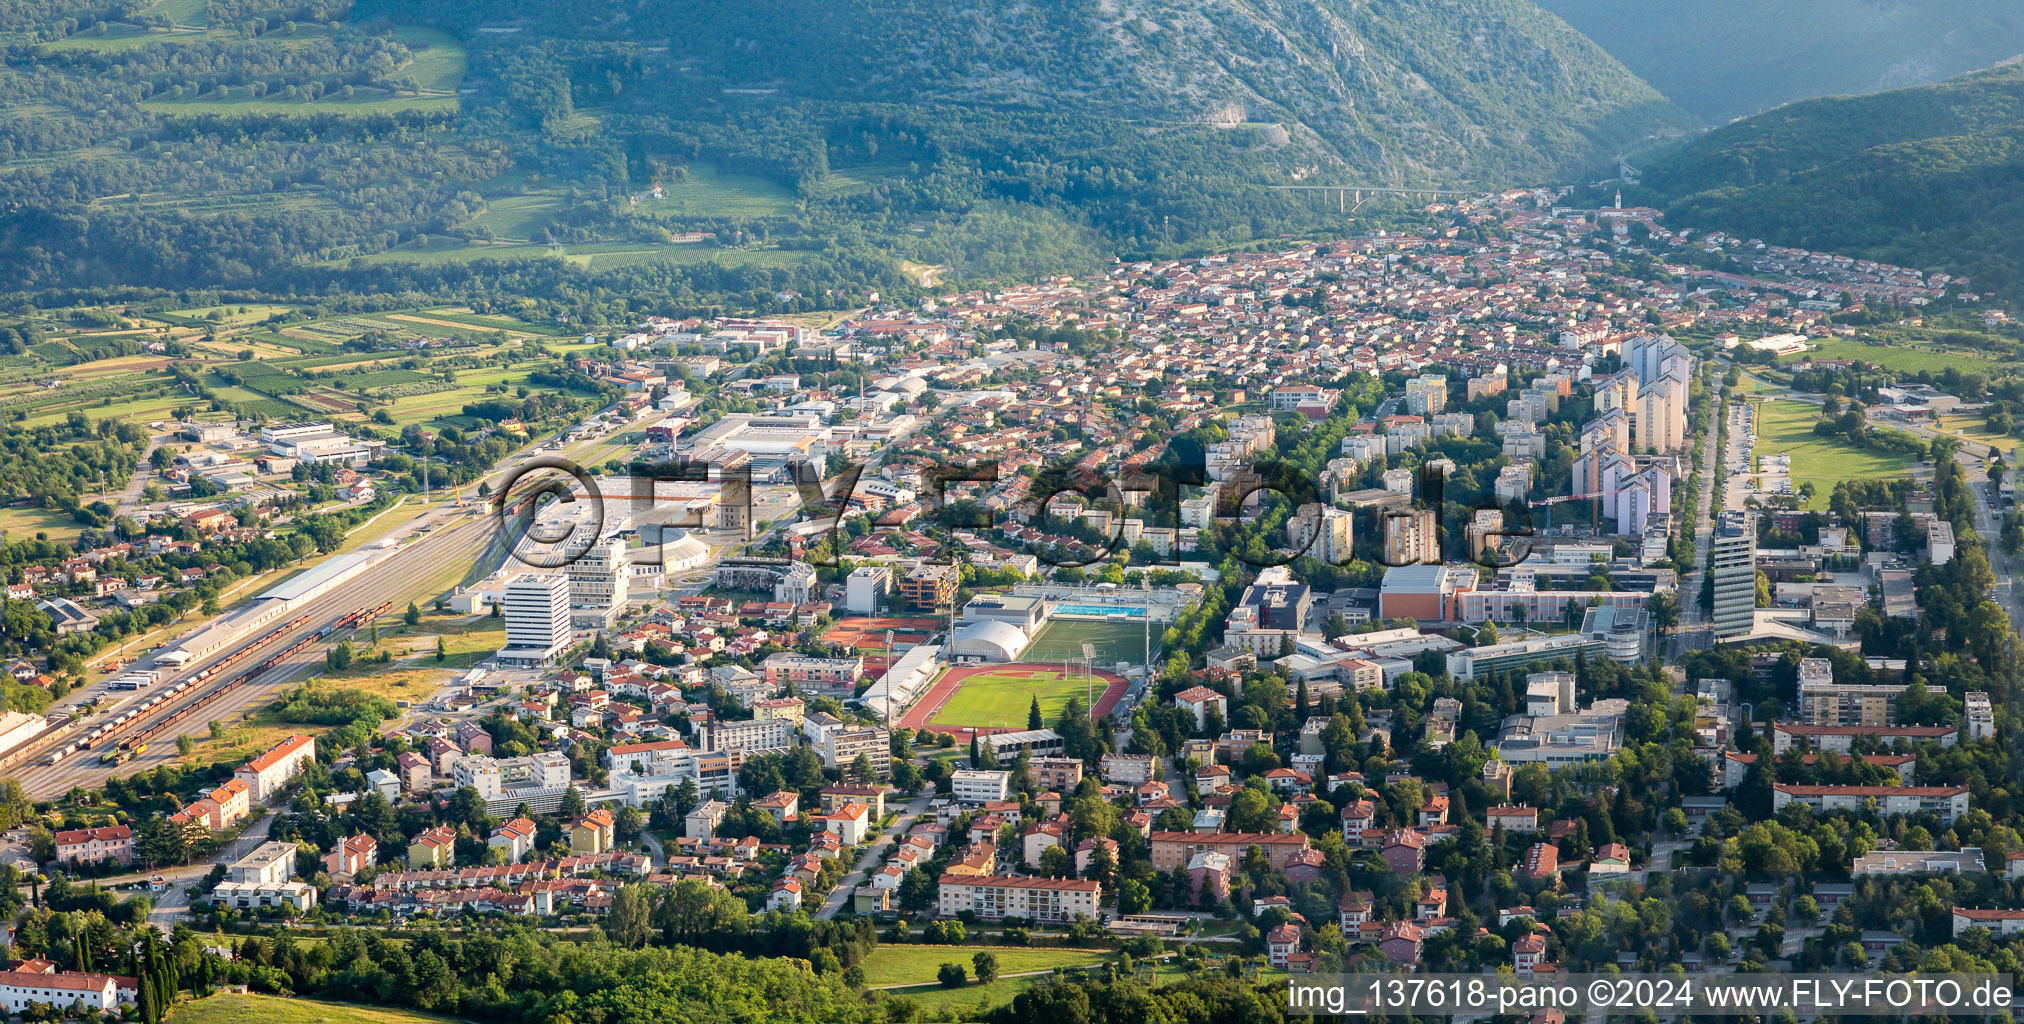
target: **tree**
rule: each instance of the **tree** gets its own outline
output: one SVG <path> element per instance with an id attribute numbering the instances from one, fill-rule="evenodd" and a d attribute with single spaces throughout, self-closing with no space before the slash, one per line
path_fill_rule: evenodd
<path id="1" fill-rule="evenodd" d="M 1038 730 L 1044 728 L 1042 713 L 1036 694 L 1032 699 L 1029 709 L 1027 729 L 1032 730 Z"/>
<path id="2" fill-rule="evenodd" d="M 998 963 L 995 954 L 989 951 L 981 951 L 973 955 L 972 960 L 975 976 L 979 984 L 989 985 L 996 980 L 998 973 Z"/>
<path id="3" fill-rule="evenodd" d="M 582 817 L 586 813 L 587 807 L 585 799 L 581 791 L 573 785 L 565 787 L 560 808 L 560 814 L 566 818 L 575 819 Z"/>
<path id="4" fill-rule="evenodd" d="M 614 896 L 606 924 L 606 931 L 611 941 L 627 949 L 633 949 L 644 945 L 650 932 L 650 904 L 646 886 L 642 883 L 631 883 L 620 887 Z"/>
<path id="5" fill-rule="evenodd" d="M 405 611 L 403 617 L 404 623 L 409 626 L 413 626 L 418 625 L 421 619 L 421 614 L 418 607 L 414 602 L 410 602 Z"/>
<path id="6" fill-rule="evenodd" d="M 1127 879 L 1118 887 L 1117 904 L 1118 912 L 1122 915 L 1135 915 L 1144 913 L 1152 904 L 1151 892 L 1144 883 L 1136 879 Z"/>
<path id="7" fill-rule="evenodd" d="M 937 970 L 937 979 L 942 986 L 950 988 L 962 986 L 966 982 L 967 976 L 966 970 L 961 964 L 950 962 L 943 962 Z"/>
<path id="8" fill-rule="evenodd" d="M 195 749 L 195 739 L 187 734 L 177 736 L 176 744 L 179 755 L 185 757 L 191 756 Z"/>
<path id="9" fill-rule="evenodd" d="M 435 660 L 438 664 L 445 661 L 447 657 L 447 651 L 444 637 L 438 636 L 436 641 Z"/>

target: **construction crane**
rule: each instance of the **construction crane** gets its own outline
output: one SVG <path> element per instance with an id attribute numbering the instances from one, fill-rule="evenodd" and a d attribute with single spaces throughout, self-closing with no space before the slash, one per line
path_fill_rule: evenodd
<path id="1" fill-rule="evenodd" d="M 1551 497 L 1535 501 L 1528 502 L 1528 506 L 1533 508 L 1546 507 L 1573 500 L 1597 499 L 1623 493 L 1631 488 L 1617 488 L 1603 491 Z"/>

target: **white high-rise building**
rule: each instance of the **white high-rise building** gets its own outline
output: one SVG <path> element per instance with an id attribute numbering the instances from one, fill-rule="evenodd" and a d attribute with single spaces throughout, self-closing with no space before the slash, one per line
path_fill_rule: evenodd
<path id="1" fill-rule="evenodd" d="M 882 566 L 859 566 L 845 580 L 845 611 L 855 615 L 877 615 L 885 596 L 892 591 L 892 575 L 890 569 Z"/>
<path id="2" fill-rule="evenodd" d="M 498 655 L 501 661 L 548 664 L 566 647 L 572 638 L 570 608 L 570 579 L 562 574 L 527 574 L 514 579 L 506 588 L 503 603 L 507 642 Z"/>
<path id="3" fill-rule="evenodd" d="M 1710 564 L 1713 586 L 1712 622 L 1714 636 L 1720 638 L 1744 635 L 1753 631 L 1756 590 L 1755 547 L 1755 521 L 1749 513 L 1737 509 L 1724 512 L 1713 537 Z"/>

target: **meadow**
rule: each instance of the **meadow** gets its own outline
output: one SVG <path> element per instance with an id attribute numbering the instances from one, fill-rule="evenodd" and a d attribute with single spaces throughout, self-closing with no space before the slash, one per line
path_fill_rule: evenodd
<path id="1" fill-rule="evenodd" d="M 1836 440 L 1814 436 L 1812 429 L 1819 416 L 1819 405 L 1774 397 L 1754 400 L 1758 438 L 1755 449 L 1758 458 L 1782 453 L 1791 455 L 1791 482 L 1795 490 L 1810 481 L 1816 490 L 1806 509 L 1825 509 L 1835 484 L 1847 479 L 1885 479 L 1904 475 L 1911 461 L 1908 456 L 1856 448 Z"/>
<path id="2" fill-rule="evenodd" d="M 996 955 L 1000 975 L 1097 964 L 1106 959 L 1105 952 L 1079 949 L 1010 947 L 906 945 L 882 944 L 863 962 L 867 986 L 905 985 L 935 982 L 937 969 L 944 963 L 958 963 L 971 972 L 973 954 L 986 951 Z"/>
<path id="3" fill-rule="evenodd" d="M 203 999 L 186 1002 L 175 1007 L 170 1018 L 177 1024 L 447 1024 L 455 1019 L 401 1009 L 368 1007 L 306 999 L 249 994 L 221 993 Z"/>

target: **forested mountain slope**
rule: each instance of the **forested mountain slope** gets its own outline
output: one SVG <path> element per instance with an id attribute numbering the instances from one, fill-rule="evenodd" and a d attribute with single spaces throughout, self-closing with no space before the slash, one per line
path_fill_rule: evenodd
<path id="1" fill-rule="evenodd" d="M 1858 94 L 1933 83 L 2024 53 L 2024 5 L 2013 0 L 1540 0 L 1542 6 L 1568 21 L 1676 103 L 1714 124 L 1797 100 L 1837 94 Z"/>
<path id="2" fill-rule="evenodd" d="M 1785 244 L 1864 255 L 1901 264 L 1966 271 L 1977 289 L 2016 292 L 2020 284 L 2020 233 L 2024 233 L 2024 69 L 2014 64 L 1932 85 L 1849 98 L 1828 98 L 1797 103 L 1723 127 L 1690 143 L 1646 171 L 1644 198 L 1664 206 L 1675 225 L 1725 229 Z"/>
<path id="3" fill-rule="evenodd" d="M 1334 203 L 1265 186 L 1302 182 L 1482 186 L 1558 181 L 1609 165 L 1616 153 L 1691 129 L 1692 120 L 1585 38 L 1527 0 L 1037 0 L 1006 4 L 976 0 L 588 0 L 564 5 L 475 0 L 16 0 L 0 9 L 0 292 L 151 287 L 312 291 L 346 300 L 381 293 L 586 300 L 620 291 L 686 307 L 719 300 L 763 308 L 779 296 L 896 287 L 901 260 L 944 266 L 948 280 L 1090 269 L 1108 255 L 1210 250 L 1286 234 L 1345 230 Z M 1362 225 L 1408 215 L 1407 203 L 1365 208 Z"/>

